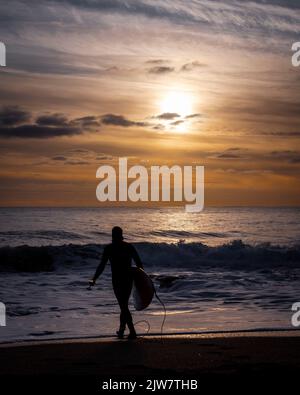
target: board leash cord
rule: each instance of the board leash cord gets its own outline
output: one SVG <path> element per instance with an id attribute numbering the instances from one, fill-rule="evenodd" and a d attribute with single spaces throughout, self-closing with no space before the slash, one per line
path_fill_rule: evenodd
<path id="1" fill-rule="evenodd" d="M 167 313 L 165 305 L 158 295 L 157 294 L 154 284 L 153 283 L 153 287 L 155 296 L 162 306 L 164 310 L 164 317 L 161 326 L 161 342 L 163 339 L 163 329 L 165 322 Z M 140 336 L 138 337 L 143 337 L 149 333 L 151 328 L 149 321 L 145 320 L 140 320 L 136 322 L 135 321 L 134 325 L 137 325 L 143 322 L 147 324 L 148 325 L 148 329 L 144 336 Z"/>

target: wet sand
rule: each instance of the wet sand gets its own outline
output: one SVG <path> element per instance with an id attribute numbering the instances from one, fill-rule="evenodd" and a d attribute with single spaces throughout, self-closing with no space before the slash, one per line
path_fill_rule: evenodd
<path id="1" fill-rule="evenodd" d="M 126 377 L 162 377 L 166 378 L 187 377 L 196 377 L 203 379 L 244 377 L 249 378 L 269 378 L 273 381 L 279 378 L 295 380 L 300 373 L 300 331 L 289 331 L 285 332 L 235 333 L 193 335 L 163 336 L 148 336 L 135 341 L 119 340 L 111 338 L 76 339 L 28 342 L 7 344 L 0 344 L 0 379 L 8 379 L 17 376 L 27 379 L 34 378 L 69 378 L 74 377 L 82 383 L 86 380 L 105 378 Z"/>

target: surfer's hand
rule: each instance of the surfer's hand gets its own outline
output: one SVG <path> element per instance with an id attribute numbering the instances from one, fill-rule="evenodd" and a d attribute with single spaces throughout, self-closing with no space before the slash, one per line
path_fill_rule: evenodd
<path id="1" fill-rule="evenodd" d="M 95 280 L 93 279 L 91 280 L 89 280 L 89 286 L 94 286 L 95 284 Z"/>

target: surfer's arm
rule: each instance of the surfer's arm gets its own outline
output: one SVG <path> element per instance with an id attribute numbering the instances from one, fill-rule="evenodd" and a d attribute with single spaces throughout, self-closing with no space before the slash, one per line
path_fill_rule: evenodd
<path id="1" fill-rule="evenodd" d="M 95 283 L 98 278 L 102 273 L 105 267 L 108 260 L 108 253 L 107 248 L 104 248 L 104 250 L 101 259 L 100 263 L 97 268 L 94 276 L 92 280 L 93 283 L 95 284 Z"/>
<path id="2" fill-rule="evenodd" d="M 143 265 L 141 260 L 135 248 L 132 245 L 132 257 L 137 267 L 143 269 Z"/>

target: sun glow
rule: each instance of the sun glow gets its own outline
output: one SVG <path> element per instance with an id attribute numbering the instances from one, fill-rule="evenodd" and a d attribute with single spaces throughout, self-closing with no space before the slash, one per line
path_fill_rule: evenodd
<path id="1" fill-rule="evenodd" d="M 175 132 L 186 132 L 189 127 L 189 122 L 184 118 L 193 113 L 193 99 L 191 94 L 185 91 L 181 90 L 172 90 L 167 93 L 163 98 L 159 104 L 160 113 L 165 115 L 163 122 L 166 128 Z"/>
<path id="2" fill-rule="evenodd" d="M 192 97 L 189 93 L 182 91 L 171 91 L 164 97 L 160 104 L 160 109 L 161 113 L 176 113 L 181 116 L 184 117 L 193 113 L 193 104 Z"/>

